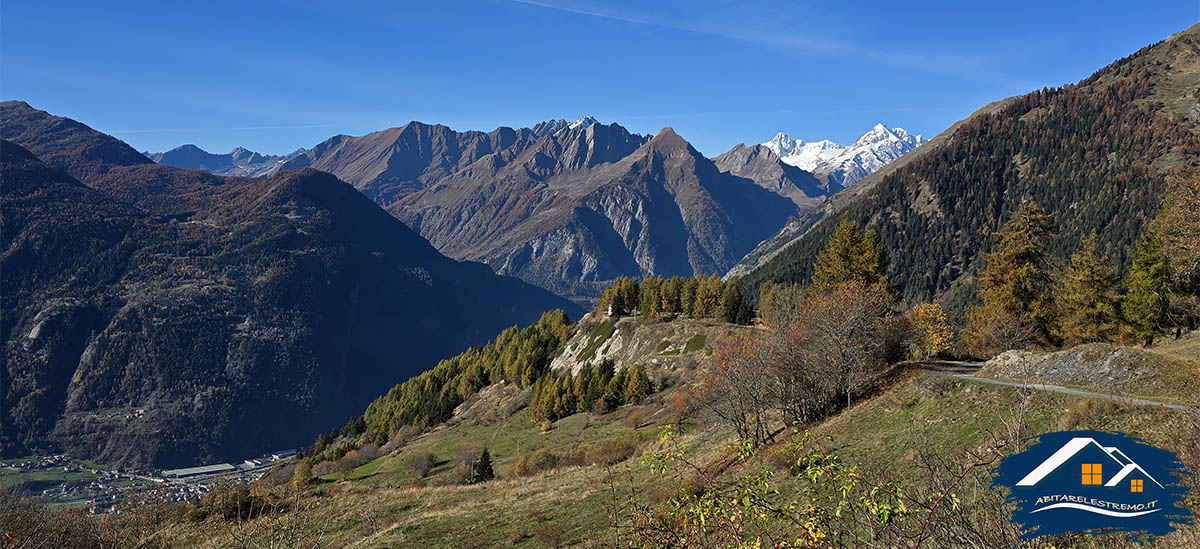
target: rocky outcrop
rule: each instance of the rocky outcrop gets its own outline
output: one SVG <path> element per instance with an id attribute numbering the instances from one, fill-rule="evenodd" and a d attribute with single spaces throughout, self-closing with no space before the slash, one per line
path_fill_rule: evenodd
<path id="1" fill-rule="evenodd" d="M 1114 389 L 1135 388 L 1154 375 L 1155 367 L 1161 360 L 1146 352 L 1131 348 L 1109 344 L 1093 343 L 1054 352 L 1041 352 L 1016 350 L 1004 352 L 989 360 L 980 370 L 980 375 L 1011 380 L 1025 380 L 1056 385 L 1083 386 Z"/>

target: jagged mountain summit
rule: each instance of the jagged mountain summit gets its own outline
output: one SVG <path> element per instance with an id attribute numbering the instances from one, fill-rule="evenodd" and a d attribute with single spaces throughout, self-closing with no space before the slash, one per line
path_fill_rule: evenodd
<path id="1" fill-rule="evenodd" d="M 829 190 L 808 173 L 781 163 L 768 151 L 748 157 L 731 155 L 718 167 L 669 128 L 654 136 L 636 134 L 615 123 L 604 124 L 589 115 L 570 122 L 562 119 L 545 121 L 530 128 L 498 128 L 489 132 L 453 130 L 445 126 L 415 122 L 361 136 L 338 135 L 279 166 L 278 171 L 310 166 L 330 172 L 346 180 L 433 243 L 442 253 L 457 259 L 485 262 L 500 274 L 511 275 L 586 304 L 614 279 L 621 276 L 720 274 L 789 219 L 818 203 Z"/>
<path id="2" fill-rule="evenodd" d="M 484 157 L 450 176 L 407 196 L 389 209 L 449 256 L 486 262 L 499 273 L 512 275 L 583 303 L 593 300 L 610 281 L 620 276 L 681 275 L 721 273 L 800 210 L 794 202 L 751 179 L 723 171 L 668 127 L 651 138 L 630 133 L 620 125 L 592 123 L 566 127 L 542 136 L 522 150 L 514 148 Z"/>
<path id="3" fill-rule="evenodd" d="M 768 148 L 785 163 L 826 178 L 832 184 L 842 188 L 849 187 L 859 180 L 918 147 L 926 141 L 921 135 L 913 135 L 902 128 L 889 128 L 882 124 L 878 124 L 849 145 L 843 145 L 827 140 L 808 142 L 793 138 L 782 132 L 761 145 Z"/>
<path id="4" fill-rule="evenodd" d="M 557 120 L 539 124 L 533 128 L 498 128 L 490 132 L 472 131 L 459 132 L 441 124 L 428 124 L 417 121 L 360 136 L 337 135 L 307 150 L 303 153 L 279 165 L 273 172 L 310 167 L 331 173 L 350 183 L 377 203 L 387 208 L 406 196 L 457 172 L 486 156 L 512 154 L 530 146 L 541 138 L 561 130 L 568 125 L 566 121 Z"/>
<path id="5" fill-rule="evenodd" d="M 156 163 L 188 169 L 202 170 L 219 175 L 257 177 L 269 174 L 280 164 L 305 152 L 303 148 L 286 155 L 264 155 L 238 146 L 226 154 L 210 153 L 192 144 L 186 144 L 169 151 L 160 153 L 142 153 Z"/>
<path id="6" fill-rule="evenodd" d="M 379 392 L 515 324 L 530 324 L 547 310 L 561 308 L 574 318 L 582 311 L 564 299 L 476 263 L 454 261 L 346 183 L 309 167 L 258 179 L 225 177 L 150 162 L 125 144 L 73 120 L 55 117 L 21 102 L 0 103 L 0 140 L 0 165 L 0 234 L 5 245 L 0 254 L 0 456 L 59 451 L 105 463 L 141 467 L 176 467 L 243 457 L 302 444 L 361 410 Z"/>
<path id="7" fill-rule="evenodd" d="M 786 163 L 767 146 L 738 144 L 725 153 L 712 160 L 720 170 L 736 176 L 750 179 L 760 186 L 774 193 L 792 200 L 801 212 L 810 210 L 821 204 L 831 195 L 841 188 L 836 185 L 831 185 L 827 179 L 819 178 L 812 173 Z"/>

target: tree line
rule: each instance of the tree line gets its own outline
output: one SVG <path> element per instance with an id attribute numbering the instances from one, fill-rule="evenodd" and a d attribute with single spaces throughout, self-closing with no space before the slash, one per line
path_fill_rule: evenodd
<path id="1" fill-rule="evenodd" d="M 624 404 L 636 404 L 654 391 L 655 387 L 643 369 L 636 365 L 626 368 L 615 369 L 615 362 L 611 359 L 604 359 L 596 368 L 586 364 L 577 374 L 561 376 L 546 376 L 534 384 L 528 411 L 533 421 L 554 420 L 581 412 L 594 411 L 603 412 Z"/>
<path id="2" fill-rule="evenodd" d="M 1200 250 L 1200 172 L 1191 167 L 1181 167 L 1169 177 L 1166 204 L 1136 242 L 1127 274 L 1121 279 L 1111 247 L 1105 247 L 1095 231 L 1083 239 L 1079 247 L 1064 265 L 1059 265 L 1049 249 L 1057 230 L 1052 217 L 1031 201 L 1021 205 L 999 231 L 999 242 L 993 251 L 984 255 L 985 267 L 977 283 L 979 304 L 968 309 L 968 327 L 964 336 L 972 353 L 985 357 L 1007 349 L 1109 341 L 1151 344 L 1160 334 L 1194 329 L 1200 317 Z"/>
<path id="3" fill-rule="evenodd" d="M 602 293 L 597 310 L 614 316 L 637 315 L 647 318 L 671 318 L 682 316 L 693 318 L 714 319 L 737 324 L 750 324 L 754 318 L 753 299 L 747 295 L 743 285 L 737 281 L 725 282 L 716 274 L 708 276 L 685 277 L 675 276 L 666 279 L 662 276 L 646 277 L 639 282 L 627 277 L 619 278 Z"/>
<path id="4" fill-rule="evenodd" d="M 477 349 L 471 349 L 438 363 L 434 368 L 395 386 L 368 406 L 362 417 L 363 429 L 367 440 L 379 444 L 386 443 L 389 437 L 403 427 L 411 425 L 426 427 L 449 419 L 454 409 L 468 397 L 489 385 L 503 381 L 530 388 L 550 371 L 550 362 L 560 347 L 572 335 L 572 326 L 562 309 L 545 312 L 536 323 L 523 329 L 512 327 L 503 331 L 490 343 Z"/>

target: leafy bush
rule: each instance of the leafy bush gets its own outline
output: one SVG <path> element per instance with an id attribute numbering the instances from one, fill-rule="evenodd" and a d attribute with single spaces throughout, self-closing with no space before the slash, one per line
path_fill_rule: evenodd
<path id="1" fill-rule="evenodd" d="M 593 465 L 610 466 L 624 461 L 636 454 L 637 446 L 631 439 L 617 438 L 590 444 L 585 443 L 555 451 L 541 447 L 530 454 L 521 454 L 514 465 L 513 475 L 518 477 L 529 476 L 558 468 L 586 466 Z"/>
<path id="2" fill-rule="evenodd" d="M 432 468 L 435 462 L 433 454 L 429 452 L 418 452 L 410 457 L 409 463 L 415 480 L 422 480 L 429 472 Z"/>

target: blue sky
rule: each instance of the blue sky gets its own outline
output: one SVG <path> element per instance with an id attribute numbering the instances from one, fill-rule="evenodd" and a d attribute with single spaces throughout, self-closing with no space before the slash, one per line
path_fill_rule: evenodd
<path id="1" fill-rule="evenodd" d="M 339 132 L 356 135 L 417 119 L 465 130 L 527 125 L 551 118 L 573 119 L 588 114 L 649 134 L 669 125 L 711 157 L 740 142 L 760 142 L 783 130 L 797 137 L 848 142 L 879 121 L 931 136 L 986 102 L 1038 88 L 1077 81 L 1111 61 L 1194 23 L 1200 15 L 1198 0 L 1166 2 L 1047 1 L 963 2 L 810 2 L 507 0 L 351 3 L 94 2 L 7 0 L 0 3 L 0 96 L 79 120 L 144 150 L 159 151 L 190 142 L 217 153 L 239 146 L 273 154 L 311 146 Z"/>

